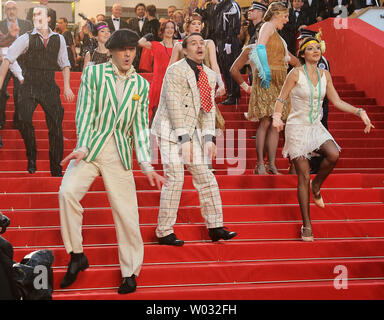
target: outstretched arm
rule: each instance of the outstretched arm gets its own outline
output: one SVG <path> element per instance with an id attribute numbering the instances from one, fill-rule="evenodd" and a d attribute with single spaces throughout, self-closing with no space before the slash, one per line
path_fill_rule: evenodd
<path id="1" fill-rule="evenodd" d="M 366 126 L 364 130 L 365 133 L 369 133 L 371 129 L 375 127 L 371 123 L 371 122 L 365 110 L 363 109 L 354 107 L 348 103 L 340 99 L 339 95 L 334 87 L 331 75 L 328 71 L 324 70 L 326 74 L 327 82 L 327 89 L 326 87 L 327 96 L 330 102 L 337 108 L 342 111 L 350 113 L 355 114 L 360 117 Z"/>

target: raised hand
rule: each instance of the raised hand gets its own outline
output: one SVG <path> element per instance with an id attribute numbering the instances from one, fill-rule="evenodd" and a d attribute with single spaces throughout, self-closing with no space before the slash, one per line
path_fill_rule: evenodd
<path id="1" fill-rule="evenodd" d="M 365 110 L 362 110 L 360 115 L 362 120 L 366 126 L 364 129 L 364 133 L 369 133 L 371 129 L 371 128 L 375 128 L 373 124 L 371 122 Z"/>

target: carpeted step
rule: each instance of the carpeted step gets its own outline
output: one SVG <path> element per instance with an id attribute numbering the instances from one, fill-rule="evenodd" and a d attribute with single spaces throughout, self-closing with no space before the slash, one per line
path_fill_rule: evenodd
<path id="1" fill-rule="evenodd" d="M 224 205 L 261 204 L 297 204 L 296 188 L 290 189 L 274 189 L 220 190 L 222 201 Z M 58 196 L 57 192 L 45 193 L 37 192 L 35 193 L 18 193 L 0 194 L 0 202 L 1 206 L 0 210 L 41 208 L 42 209 L 57 208 L 58 204 Z M 384 193 L 379 189 L 358 188 L 354 189 L 329 189 L 323 188 L 322 193 L 325 203 L 350 203 L 353 198 L 353 202 L 382 202 Z M 100 191 L 94 191 L 86 194 L 82 201 L 83 207 L 93 208 L 104 207 L 108 206 L 107 196 L 106 192 Z M 158 206 L 160 199 L 160 191 L 137 191 L 137 197 L 139 206 Z M 184 190 L 181 197 L 180 206 L 196 206 L 199 202 L 198 195 L 195 190 Z"/>
<path id="2" fill-rule="evenodd" d="M 370 239 L 368 240 L 327 240 L 315 241 L 312 243 L 305 243 L 301 241 L 251 241 L 216 243 L 187 243 L 182 248 L 155 244 L 149 244 L 144 246 L 144 265 L 159 263 L 168 263 L 215 262 L 246 261 L 265 261 L 297 259 L 316 260 L 332 259 L 336 258 L 369 257 L 373 258 L 382 256 L 383 239 Z M 118 252 L 118 247 L 114 245 L 101 247 L 99 246 L 85 246 L 84 251 L 91 266 L 112 265 L 119 265 Z M 55 257 L 54 267 L 66 267 L 69 262 L 69 256 L 63 246 L 51 249 Z M 28 248 L 16 248 L 14 254 L 14 260 L 21 261 L 23 257 L 32 251 Z M 103 250 L 103 255 L 100 255 L 100 250 Z M 275 250 L 277 245 L 280 250 Z"/>
<path id="3" fill-rule="evenodd" d="M 53 298 L 59 300 L 86 300 L 90 299 L 95 300 L 175 300 L 331 300 L 374 300 L 381 296 L 384 289 L 384 282 L 382 279 L 378 280 L 371 280 L 354 280 L 348 281 L 348 290 L 335 290 L 334 281 L 322 281 L 288 282 L 275 283 L 271 282 L 255 284 L 242 284 L 234 283 L 225 285 L 221 284 L 211 285 L 166 287 L 156 288 L 139 286 L 136 292 L 126 295 L 117 294 L 117 287 L 112 289 L 74 290 L 58 290 L 53 294 Z M 190 314 L 189 308 L 183 308 L 183 312 Z M 147 307 L 153 307 L 153 303 L 149 302 Z"/>
<path id="4" fill-rule="evenodd" d="M 275 188 L 295 188 L 297 185 L 297 177 L 292 175 L 273 175 L 229 176 L 217 175 L 216 178 L 220 189 L 233 189 L 234 186 L 238 186 L 239 189 L 260 188 L 258 189 Z M 39 192 L 57 192 L 61 183 L 61 179 L 53 179 L 49 177 L 35 177 L 31 175 L 27 178 L 20 178 L 8 179 L 0 178 L 0 192 L 8 193 L 19 192 L 17 193 L 28 192 L 36 192 L 36 184 L 40 186 Z M 363 181 L 369 177 L 369 175 L 353 174 L 337 175 L 331 174 L 325 181 L 322 188 L 359 188 L 363 186 Z M 150 190 L 146 176 L 135 176 L 134 178 L 137 190 Z M 105 190 L 103 180 L 101 176 L 96 178 L 89 191 L 101 191 Z M 192 176 L 185 176 L 183 189 L 193 189 Z M 373 185 L 369 185 L 365 184 L 366 187 L 378 186 L 377 183 Z M 384 175 L 379 175 L 379 179 L 384 180 Z"/>
<path id="5" fill-rule="evenodd" d="M 382 237 L 384 236 L 384 219 L 372 221 L 318 221 L 312 223 L 313 232 L 315 239 L 319 240 L 326 239 L 364 239 Z M 229 230 L 239 233 L 237 237 L 229 241 L 244 241 L 257 240 L 261 241 L 270 240 L 295 240 L 300 239 L 300 228 L 302 223 L 292 222 L 280 222 L 276 223 L 225 223 Z M 11 229 L 5 234 L 5 238 L 9 241 L 16 247 L 40 247 L 62 245 L 61 231 L 59 227 L 53 227 L 51 228 L 24 228 L 21 235 L 19 230 Z M 117 244 L 115 226 L 98 226 L 96 227 L 83 227 L 82 232 L 84 245 L 96 245 Z M 175 233 L 182 239 L 188 242 L 193 242 L 210 241 L 207 228 L 204 224 L 180 224 L 175 226 Z M 141 225 L 140 228 L 144 243 L 158 243 L 155 234 L 156 225 Z"/>
<path id="6" fill-rule="evenodd" d="M 236 174 L 244 174 L 246 169 L 254 169 L 257 162 L 257 158 L 250 158 L 244 159 L 243 157 L 231 159 L 227 154 L 227 159 L 216 159 L 213 164 L 213 167 L 217 170 L 227 170 L 227 174 L 233 175 Z M 384 158 L 344 158 L 341 153 L 341 157 L 338 161 L 336 169 L 339 168 L 346 168 L 350 169 L 355 168 L 378 168 L 376 169 L 384 168 Z M 27 161 L 25 156 L 25 160 L 15 160 L 11 161 L 7 160 L 0 160 L 0 166 L 3 171 L 27 171 Z M 286 169 L 289 167 L 289 163 L 288 159 L 282 158 L 280 154 L 276 161 L 276 165 L 278 169 Z M 37 160 L 37 171 L 49 171 L 49 160 Z M 163 168 L 159 158 L 158 164 L 153 163 L 154 168 L 157 170 L 162 170 Z M 133 170 L 139 170 L 140 168 L 136 160 L 133 160 Z"/>
<path id="7" fill-rule="evenodd" d="M 256 223 L 261 222 L 296 222 L 301 220 L 301 216 L 300 209 L 298 204 L 283 205 L 271 205 L 256 204 L 254 205 L 223 205 L 223 215 L 225 223 L 248 222 Z M 327 203 L 325 211 L 312 203 L 310 204 L 311 218 L 314 222 L 327 220 L 332 221 L 343 220 L 347 221 L 352 220 L 367 220 L 382 219 L 384 215 L 384 207 L 381 202 L 373 203 L 365 203 L 352 202 L 341 204 L 333 204 Z M 16 230 L 20 228 L 31 228 L 54 227 L 60 226 L 59 208 L 56 209 L 34 209 L 2 210 L 3 214 L 7 215 L 11 220 L 11 224 L 8 230 Z M 114 225 L 111 208 L 107 204 L 106 207 L 94 208 L 84 208 L 83 221 L 83 226 Z M 186 223 L 204 223 L 199 206 L 189 206 L 187 207 L 180 207 L 178 211 L 177 224 Z M 158 207 L 139 207 L 139 218 L 141 224 L 149 224 L 156 225 L 159 211 Z"/>
<path id="8" fill-rule="evenodd" d="M 344 150 L 347 148 L 375 148 L 373 147 L 384 148 L 384 139 L 380 138 L 338 138 L 337 142 L 342 148 Z M 245 139 L 244 145 L 235 140 L 231 139 L 228 138 L 223 140 L 219 137 L 217 137 L 217 147 L 222 148 L 226 146 L 232 146 L 236 151 L 239 147 L 246 148 L 255 148 L 256 139 Z M 20 149 L 25 150 L 25 146 L 23 141 L 21 138 L 17 139 L 11 139 L 3 140 L 3 149 Z M 37 139 L 36 141 L 38 150 L 49 149 L 49 143 L 48 139 Z M 76 139 L 64 139 L 64 149 L 71 149 L 75 148 L 76 144 Z M 279 147 L 283 147 L 284 143 L 284 139 L 280 136 L 279 143 Z"/>
<path id="9" fill-rule="evenodd" d="M 377 158 L 384 157 L 384 148 L 352 148 L 342 147 L 341 158 L 351 158 L 357 156 L 364 158 Z M 27 159 L 25 150 L 21 148 L 17 149 L 9 149 L 5 145 L 2 150 L 4 151 L 0 153 L 0 160 L 20 160 Z M 233 150 L 236 157 L 240 156 L 242 159 L 253 158 L 257 158 L 256 148 L 237 148 Z M 221 159 L 232 159 L 233 157 L 232 153 L 225 148 L 217 148 L 217 162 Z M 49 149 L 38 148 L 37 158 L 41 160 L 49 160 Z M 70 154 L 74 150 L 75 146 L 74 144 L 71 148 L 64 148 L 64 156 Z M 281 157 L 282 153 L 282 147 L 277 148 L 277 156 Z M 158 159 L 161 159 L 159 149 L 157 149 Z M 136 159 L 136 155 L 134 155 L 134 159 Z M 154 161 L 155 164 L 158 161 Z"/>
<path id="10" fill-rule="evenodd" d="M 368 259 L 335 259 L 315 261 L 302 260 L 294 261 L 250 262 L 231 262 L 178 264 L 144 265 L 136 282 L 141 286 L 198 285 L 205 284 L 205 285 L 258 282 L 284 282 L 288 281 L 295 282 L 315 280 L 330 280 L 336 277 L 334 271 L 336 267 L 342 265 L 348 270 L 348 279 L 372 278 L 383 278 L 382 267 L 384 258 Z M 121 269 L 117 267 L 91 267 L 79 275 L 76 281 L 70 288 L 74 289 L 106 288 L 117 287 L 121 284 Z M 65 273 L 65 268 L 54 270 L 54 288 L 59 289 L 60 283 Z"/>

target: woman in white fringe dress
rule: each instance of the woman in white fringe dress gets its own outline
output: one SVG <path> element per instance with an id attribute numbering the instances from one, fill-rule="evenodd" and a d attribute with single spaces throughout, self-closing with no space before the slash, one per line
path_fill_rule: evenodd
<path id="1" fill-rule="evenodd" d="M 310 189 L 316 206 L 324 208 L 324 202 L 320 193 L 320 189 L 323 183 L 335 166 L 339 157 L 340 148 L 326 128 L 321 124 L 322 110 L 322 104 L 325 94 L 334 106 L 342 111 L 355 114 L 361 118 L 365 125 L 364 133 L 368 133 L 373 126 L 364 109 L 354 107 L 341 100 L 333 85 L 331 76 L 328 71 L 316 67 L 322 53 L 320 40 L 310 37 L 304 40 L 300 45 L 298 57 L 303 66 L 295 68 L 288 74 L 280 94 L 276 101 L 273 117 L 273 126 L 280 132 L 283 128 L 284 124 L 281 119 L 281 111 L 286 100 L 290 95 L 291 109 L 286 123 L 285 134 L 285 144 L 283 150 L 283 156 L 291 159 L 295 166 L 298 177 L 297 195 L 303 220 L 303 224 L 301 228 L 301 237 L 303 241 L 313 241 L 312 227 L 309 213 Z M 310 177 L 310 167 L 309 160 L 313 152 L 320 153 L 325 157 L 322 162 L 318 173 L 311 182 Z"/>

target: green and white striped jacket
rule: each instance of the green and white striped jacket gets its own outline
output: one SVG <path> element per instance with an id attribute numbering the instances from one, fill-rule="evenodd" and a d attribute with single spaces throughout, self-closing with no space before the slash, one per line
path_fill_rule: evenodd
<path id="1" fill-rule="evenodd" d="M 137 158 L 139 162 L 151 162 L 150 149 L 150 133 L 148 127 L 148 101 L 149 85 L 148 81 L 135 72 L 126 80 L 124 88 L 123 101 L 119 107 L 115 91 L 116 85 L 116 77 L 113 71 L 111 63 L 107 63 L 90 66 L 84 70 L 78 95 L 76 114 L 77 144 L 76 149 L 83 147 L 87 147 L 89 152 L 83 160 L 90 162 L 94 160 L 109 137 L 114 134 L 122 162 L 124 167 L 128 170 L 132 169 L 132 154 L 133 142 L 135 149 Z"/>

